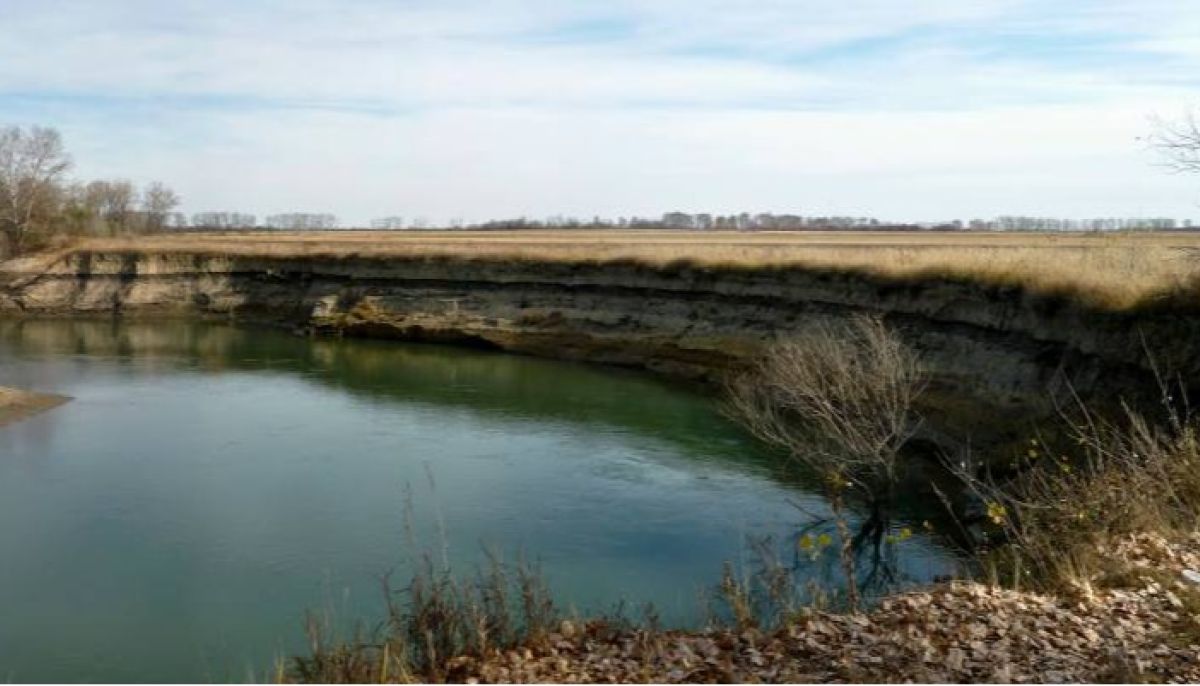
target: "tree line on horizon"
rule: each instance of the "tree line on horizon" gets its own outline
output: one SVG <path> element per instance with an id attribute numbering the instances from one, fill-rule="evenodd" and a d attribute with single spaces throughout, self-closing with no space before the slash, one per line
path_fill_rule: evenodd
<path id="1" fill-rule="evenodd" d="M 172 215 L 164 228 L 184 230 L 301 230 L 368 229 L 383 231 L 460 230 L 479 231 L 562 230 L 609 230 L 782 231 L 859 230 L 875 231 L 906 230 L 942 231 L 1102 231 L 1125 230 L 1173 230 L 1193 228 L 1191 221 L 1164 217 L 1109 217 L 1082 219 L 1030 216 L 1001 216 L 997 218 L 913 223 L 883 221 L 869 217 L 778 215 L 769 213 L 725 215 L 691 214 L 676 212 L 665 213 L 661 218 L 622 217 L 614 220 L 596 217 L 586 220 L 561 215 L 540 219 L 521 218 L 470 223 L 460 221 L 438 224 L 419 218 L 410 220 L 394 215 L 373 219 L 366 227 L 342 226 L 332 214 L 293 213 L 269 215 L 259 222 L 255 214 L 235 212 L 202 212 L 188 217 L 182 214 Z"/>
<path id="2" fill-rule="evenodd" d="M 124 179 L 74 180 L 66 177 L 73 164 L 58 131 L 50 127 L 0 127 L 0 258 L 17 255 L 75 236 L 133 235 L 171 230 L 243 230 L 247 229 L 324 230 L 343 228 L 335 215 L 326 213 L 279 213 L 266 216 L 260 224 L 255 214 L 227 211 L 198 212 L 188 216 L 176 211 L 182 198 L 162 182 L 152 182 L 141 188 Z M 522 218 L 468 224 L 458 221 L 438 227 L 421 218 L 407 222 L 400 216 L 379 217 L 370 223 L 370 228 L 380 230 L 460 229 L 483 230 L 563 229 L 633 229 L 774 231 L 835 230 L 921 230 L 1076 231 L 1192 229 L 1192 221 L 1161 217 L 1070 219 L 1030 216 L 1015 216 L 927 223 L 886 222 L 871 217 L 757 213 L 720 214 L 668 212 L 657 218 L 627 217 L 583 220 L 559 215 L 542 220 Z M 1161 124 L 1152 141 L 1176 171 L 1200 172 L 1200 123 L 1193 117 L 1177 125 Z"/>
<path id="3" fill-rule="evenodd" d="M 235 212 L 198 212 L 189 217 L 174 210 L 182 203 L 179 194 L 161 182 L 152 182 L 141 188 L 127 179 L 78 180 L 67 177 L 73 163 L 58 131 L 49 127 L 2 126 L 0 130 L 0 258 L 17 256 L 73 237 L 135 235 L 187 228 L 216 229 L 246 229 L 260 226 L 255 215 Z M 333 214 L 281 213 L 266 217 L 264 227 L 291 230 L 314 230 L 338 228 L 337 218 Z"/>
<path id="4" fill-rule="evenodd" d="M 72 180 L 65 177 L 73 164 L 58 131 L 51 128 L 35 126 L 25 129 L 13 125 L 0 128 L 0 255 L 14 256 L 47 245 L 56 238 L 75 235 L 113 235 L 160 231 L 168 226 L 171 212 L 180 202 L 179 195 L 161 182 L 153 182 L 140 189 L 128 180 Z"/>
<path id="5" fill-rule="evenodd" d="M 1179 220 L 1167 217 L 1108 217 L 1081 219 L 1033 216 L 1007 215 L 989 219 L 954 220 L 942 222 L 905 222 L 883 221 L 873 217 L 781 215 L 768 213 L 721 215 L 670 212 L 655 220 L 635 217 L 610 220 L 597 217 L 586 221 L 564 217 L 553 217 L 543 220 L 522 218 L 479 223 L 453 227 L 477 230 L 497 230 L 555 228 L 621 228 L 644 229 L 770 231 L 841 230 L 922 230 L 945 231 L 965 230 L 1040 231 L 1167 230 L 1193 228 L 1191 219 Z M 390 226 L 386 228 L 409 228 Z"/>

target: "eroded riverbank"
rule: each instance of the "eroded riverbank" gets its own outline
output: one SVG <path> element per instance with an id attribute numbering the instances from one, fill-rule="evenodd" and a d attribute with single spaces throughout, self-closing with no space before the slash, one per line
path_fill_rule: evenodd
<path id="1" fill-rule="evenodd" d="M 1054 414 L 1054 400 L 1072 390 L 1085 398 L 1108 403 L 1119 397 L 1155 396 L 1154 365 L 1186 380 L 1200 378 L 1200 320 L 1185 297 L 1122 311 L 1099 310 L 1067 297 L 1027 292 L 1015 287 L 936 277 L 889 278 L 833 269 L 640 264 L 632 261 L 575 262 L 407 256 L 225 255 L 179 250 L 158 252 L 77 250 L 60 255 L 7 263 L 0 270 L 0 317 L 195 317 L 269 323 L 318 334 L 466 344 L 540 356 L 626 366 L 717 385 L 752 359 L 770 340 L 827 321 L 867 314 L 880 315 L 921 353 L 932 382 L 923 400 L 931 438 L 941 443 L 996 443 L 1023 439 L 1012 427 Z"/>
<path id="2" fill-rule="evenodd" d="M 945 411 L 935 429 L 960 440 L 973 440 L 999 428 L 1029 440 L 1008 418 L 1051 406 L 1048 397 L 1069 385 L 1087 397 L 1144 393 L 1153 388 L 1149 351 L 1162 367 L 1196 379 L 1194 320 L 1186 303 L 1121 312 L 1096 311 L 1071 301 L 957 281 L 883 282 L 852 274 L 806 270 L 730 270 L 615 264 L 551 264 L 419 259 L 233 258 L 196 254 L 150 255 L 76 252 L 30 270 L 7 267 L 0 307 L 24 337 L 44 335 L 39 317 L 79 317 L 102 320 L 72 329 L 58 348 L 66 355 L 88 340 L 102 344 L 89 350 L 123 358 L 132 349 L 115 321 L 148 318 L 224 319 L 281 325 L 316 334 L 466 344 L 532 354 L 644 368 L 677 377 L 718 384 L 725 373 L 737 370 L 772 338 L 820 322 L 866 314 L 881 315 L 920 351 L 934 379 L 926 408 Z M 228 350 L 218 337 L 192 337 L 169 342 L 157 322 L 142 330 L 136 347 L 146 362 L 180 343 L 203 364 L 225 370 Z M 367 395 L 377 395 L 378 375 L 396 367 L 389 345 L 352 372 Z M 338 364 L 337 342 L 313 343 L 315 361 Z M 457 372 L 430 386 L 431 397 L 441 398 L 458 384 Z M 197 414 L 177 417 L 173 426 L 182 426 L 212 411 L 196 405 Z M 543 403 L 556 420 L 562 419 L 561 399 Z M 638 423 L 662 413 L 657 407 L 634 413 Z M 479 398 L 473 390 L 462 396 L 472 408 Z M 488 409 L 504 417 L 508 401 Z M 430 368 L 423 362 L 408 371 L 423 374 Z M 680 442 L 691 446 L 694 439 L 681 430 Z M 237 354 L 258 359 L 253 346 Z M 719 497 L 727 499 L 729 483 L 722 483 Z M 237 389 L 249 397 L 258 384 Z M 249 452 L 239 464 L 256 465 Z M 283 426 L 273 439 L 288 439 Z M 260 397 L 254 409 L 271 406 Z M 245 440 L 262 434 L 258 426 Z M 532 398 L 545 390 L 527 389 Z"/>

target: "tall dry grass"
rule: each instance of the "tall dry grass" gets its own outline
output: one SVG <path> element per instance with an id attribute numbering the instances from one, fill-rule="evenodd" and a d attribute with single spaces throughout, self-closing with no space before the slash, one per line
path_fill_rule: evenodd
<path id="1" fill-rule="evenodd" d="M 198 253 L 235 256 L 414 257 L 569 262 L 633 261 L 658 266 L 684 261 L 704 267 L 760 268 L 793 266 L 854 271 L 891 278 L 951 277 L 1019 287 L 1038 293 L 1068 295 L 1102 308 L 1124 309 L 1191 287 L 1200 272 L 1200 261 L 1193 257 L 1200 249 L 1200 232 L 1038 233 L 954 232 L 723 232 L 599 230 L 538 230 L 534 231 L 284 232 L 196 233 L 84 240 L 74 249 Z"/>
<path id="2" fill-rule="evenodd" d="M 307 683 L 440 683 L 461 681 L 460 673 L 472 661 L 492 656 L 498 651 L 535 644 L 559 628 L 560 612 L 555 606 L 540 570 L 527 564 L 505 565 L 495 557 L 472 578 L 455 576 L 448 568 L 440 567 L 426 556 L 403 588 L 395 589 L 385 582 L 386 619 L 373 631 L 348 637 L 336 635 L 328 621 L 310 613 L 306 626 L 309 639 L 309 653 L 293 657 L 276 669 L 275 681 Z"/>
<path id="3" fill-rule="evenodd" d="M 1124 573 L 1111 554 L 1118 542 L 1135 534 L 1150 534 L 1170 540 L 1186 539 L 1200 529 L 1200 424 L 1181 399 L 1182 391 L 1170 392 L 1164 387 L 1165 418 L 1151 419 L 1144 413 L 1127 406 L 1117 418 L 1097 416 L 1080 403 L 1064 420 L 1068 429 L 1063 439 L 1030 439 L 1026 453 L 1015 460 L 1000 476 L 965 459 L 950 465 L 982 508 L 982 523 L 976 530 L 980 559 L 993 579 L 1010 585 L 1056 591 L 1088 587 L 1110 575 Z"/>
<path id="4" fill-rule="evenodd" d="M 1150 534 L 1172 540 L 1188 538 L 1200 529 L 1200 419 L 1192 414 L 1182 379 L 1170 385 L 1159 375 L 1160 412 L 1125 405 L 1120 416 L 1092 412 L 1079 397 L 1060 413 L 1064 430 L 1030 439 L 1023 454 L 1007 461 L 992 453 L 976 464 L 969 453 L 946 463 L 962 484 L 962 493 L 941 497 L 954 513 L 971 497 L 980 508 L 972 517 L 957 517 L 967 550 L 999 582 L 1054 591 L 1076 588 L 1117 572 L 1108 551 L 1134 534 Z M 729 385 L 732 414 L 760 439 L 785 449 L 789 457 L 814 472 L 832 509 L 841 541 L 841 562 L 853 605 L 856 573 L 851 536 L 845 514 L 846 499 L 852 495 L 871 506 L 865 527 L 878 522 L 886 532 L 888 506 L 903 446 L 913 435 L 920 420 L 912 408 L 924 384 L 919 360 L 880 320 L 860 319 L 841 326 L 816 326 L 796 338 L 775 342 L 749 372 Z"/>

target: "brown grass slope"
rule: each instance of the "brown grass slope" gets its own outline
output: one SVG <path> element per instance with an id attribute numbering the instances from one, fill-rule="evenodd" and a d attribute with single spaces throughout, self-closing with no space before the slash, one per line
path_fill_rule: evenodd
<path id="1" fill-rule="evenodd" d="M 1200 275 L 1200 232 L 1141 232 L 1070 234 L 1050 233 L 796 232 L 562 231 L 502 232 L 441 231 L 375 232 L 370 231 L 201 233 L 84 240 L 68 249 L 78 251 L 272 258 L 479 260 L 585 264 L 624 263 L 669 270 L 760 271 L 799 269 L 869 275 L 886 281 L 906 283 L 932 279 L 960 280 L 1006 288 L 1017 288 L 1038 295 L 1065 297 L 1102 310 L 1126 310 L 1177 301 L 1182 293 L 1188 301 Z"/>

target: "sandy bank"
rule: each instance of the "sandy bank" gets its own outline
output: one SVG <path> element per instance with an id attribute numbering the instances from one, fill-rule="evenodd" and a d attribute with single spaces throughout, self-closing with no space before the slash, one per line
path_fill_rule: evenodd
<path id="1" fill-rule="evenodd" d="M 0 387 L 0 427 L 35 415 L 54 408 L 70 400 L 67 396 L 37 393 L 10 388 Z"/>

